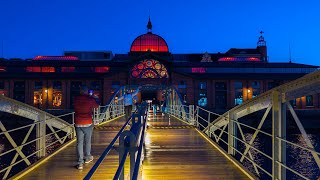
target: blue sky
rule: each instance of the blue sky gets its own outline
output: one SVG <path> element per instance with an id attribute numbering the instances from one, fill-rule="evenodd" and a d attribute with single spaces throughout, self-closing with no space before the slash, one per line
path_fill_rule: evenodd
<path id="1" fill-rule="evenodd" d="M 146 26 L 150 9 L 153 26 L 153 33 L 160 34 L 167 42 L 171 53 L 203 53 L 207 51 L 211 53 L 225 52 L 230 48 L 255 48 L 261 30 L 265 32 L 264 36 L 267 42 L 269 62 L 289 62 L 289 43 L 291 46 L 292 62 L 320 65 L 318 53 L 320 46 L 320 1 L 316 0 L 301 1 L 277 0 L 262 1 L 252 0 L 226 0 L 222 1 L 212 0 L 151 0 L 147 1 L 137 0 L 36 0 L 0 0 L 0 41 L 4 41 L 3 52 L 5 58 L 31 58 L 38 55 L 62 55 L 63 51 L 70 50 L 111 50 L 115 53 L 127 53 L 133 40 L 139 35 L 146 33 Z"/>

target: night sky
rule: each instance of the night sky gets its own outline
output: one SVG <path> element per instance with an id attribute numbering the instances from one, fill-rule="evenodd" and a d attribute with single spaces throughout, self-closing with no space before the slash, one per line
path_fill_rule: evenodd
<path id="1" fill-rule="evenodd" d="M 146 33 L 146 27 L 150 8 L 151 19 L 153 26 L 153 33 L 160 35 L 167 41 L 170 53 L 202 53 L 206 51 L 210 53 L 225 52 L 231 48 L 255 48 L 261 30 L 265 32 L 264 36 L 267 42 L 269 62 L 289 62 L 289 43 L 291 47 L 292 62 L 320 65 L 319 51 L 320 45 L 320 0 L 314 0 L 301 1 L 295 0 L 267 0 L 263 1 L 253 0 L 242 1 L 238 0 L 164 0 L 158 1 L 122 0 L 0 0 L 0 49 L 3 40 L 3 57 L 8 58 L 31 58 L 38 55 L 62 55 L 63 51 L 82 50 L 110 50 L 114 53 L 127 53 L 133 40 L 139 35 Z"/>

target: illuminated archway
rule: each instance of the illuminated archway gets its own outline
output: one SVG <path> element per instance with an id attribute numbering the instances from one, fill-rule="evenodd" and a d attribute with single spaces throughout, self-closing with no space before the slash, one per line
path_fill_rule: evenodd
<path id="1" fill-rule="evenodd" d="M 158 61 L 153 59 L 146 59 L 142 61 L 141 61 L 132 68 L 130 72 L 130 76 L 133 78 L 169 78 L 169 76 L 166 67 Z"/>

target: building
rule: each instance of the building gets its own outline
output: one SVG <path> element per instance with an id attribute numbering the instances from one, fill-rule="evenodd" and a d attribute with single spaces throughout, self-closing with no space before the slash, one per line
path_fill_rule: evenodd
<path id="1" fill-rule="evenodd" d="M 125 54 L 114 54 L 110 51 L 66 51 L 63 56 L 38 56 L 32 59 L 21 60 L 17 59 L 1 59 L 0 64 L 0 94 L 26 103 L 42 109 L 73 109 L 73 97 L 79 93 L 79 86 L 85 84 L 91 88 L 91 93 L 99 97 L 104 105 L 118 87 L 126 85 L 143 87 L 139 97 L 139 101 L 157 97 L 161 102 L 166 86 L 172 85 L 177 88 L 186 103 L 199 105 L 212 110 L 220 110 L 224 111 L 237 105 L 283 83 L 290 81 L 316 70 L 319 66 L 291 63 L 273 63 L 268 61 L 267 46 L 262 33 L 258 40 L 256 47 L 244 49 L 232 48 L 224 53 L 215 53 L 201 52 L 197 54 L 175 54 L 171 52 L 167 43 L 162 37 L 152 32 L 152 24 L 149 17 L 147 28 L 147 33 L 139 36 L 133 40 L 129 52 Z M 292 102 L 296 108 L 304 109 L 308 108 L 319 109 L 319 93 L 314 95 L 300 98 Z"/>

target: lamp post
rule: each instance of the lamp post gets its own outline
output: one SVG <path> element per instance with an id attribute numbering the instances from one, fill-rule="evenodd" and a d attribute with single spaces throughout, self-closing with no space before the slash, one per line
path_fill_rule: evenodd
<path id="1" fill-rule="evenodd" d="M 45 89 L 46 97 L 46 109 L 48 109 L 48 89 Z"/>

